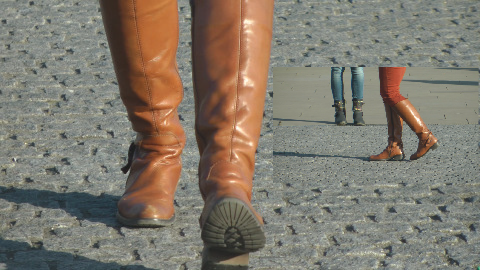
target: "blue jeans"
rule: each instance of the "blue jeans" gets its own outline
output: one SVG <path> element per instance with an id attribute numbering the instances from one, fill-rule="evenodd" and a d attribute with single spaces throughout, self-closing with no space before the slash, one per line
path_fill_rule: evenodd
<path id="1" fill-rule="evenodd" d="M 344 98 L 344 93 L 343 74 L 345 70 L 345 67 L 331 67 L 331 88 L 334 100 L 335 101 L 342 101 Z M 352 74 L 351 79 L 352 99 L 363 99 L 364 76 L 363 67 L 351 67 L 351 72 Z"/>

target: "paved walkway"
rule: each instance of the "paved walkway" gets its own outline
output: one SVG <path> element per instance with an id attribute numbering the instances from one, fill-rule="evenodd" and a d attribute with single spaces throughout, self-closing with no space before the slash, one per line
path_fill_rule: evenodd
<path id="1" fill-rule="evenodd" d="M 360 127 L 352 126 L 341 127 L 332 125 L 313 125 L 308 126 L 285 126 L 275 127 L 274 160 L 274 180 L 283 187 L 281 192 L 283 201 L 275 211 L 280 219 L 284 218 L 286 227 L 290 229 L 290 236 L 281 235 L 273 236 L 279 245 L 288 247 L 290 256 L 304 269 L 475 269 L 480 265 L 480 191 L 479 172 L 478 125 L 430 125 L 442 146 L 416 161 L 386 162 L 368 162 L 367 157 L 381 152 L 386 146 L 386 125 Z M 408 157 L 416 150 L 417 144 L 416 136 L 410 130 L 404 133 L 404 149 Z"/>
<path id="2" fill-rule="evenodd" d="M 190 10 L 187 0 L 179 0 L 180 36 L 178 59 L 180 74 L 184 82 L 185 94 L 180 110 L 188 140 L 183 156 L 184 166 L 176 198 L 177 221 L 173 226 L 160 229 L 133 229 L 122 227 L 115 221 L 116 202 L 122 194 L 125 177 L 119 170 L 125 163 L 128 146 L 134 136 L 120 100 L 97 1 L 60 0 L 0 1 L 0 269 L 199 269 L 202 249 L 198 219 L 202 206 L 196 178 L 198 156 L 193 133 L 193 99 L 190 60 Z M 434 129 L 445 146 L 422 161 L 395 163 L 395 173 L 403 177 L 392 180 L 386 163 L 371 164 L 361 159 L 383 147 L 373 140 L 384 142 L 384 126 L 373 126 L 357 130 L 369 140 L 355 145 L 331 141 L 317 134 L 338 134 L 324 128 L 347 134 L 344 139 L 358 138 L 355 128 L 338 129 L 334 126 L 310 127 L 316 135 L 293 128 L 285 131 L 273 129 L 273 89 L 271 76 L 266 97 L 265 118 L 257 159 L 253 202 L 266 221 L 267 247 L 252 255 L 251 269 L 340 269 L 403 268 L 472 269 L 480 264 L 479 248 L 478 149 L 472 146 L 478 126 L 467 125 Z M 478 2 L 470 0 L 446 1 L 336 1 L 282 1 L 276 1 L 272 67 L 291 67 L 345 65 L 404 65 L 438 67 L 479 67 Z M 332 169 L 348 166 L 348 174 Z M 414 147 L 414 140 L 407 145 L 410 153 Z M 424 171 L 425 166 L 440 169 Z M 408 174 L 400 174 L 408 167 Z"/>

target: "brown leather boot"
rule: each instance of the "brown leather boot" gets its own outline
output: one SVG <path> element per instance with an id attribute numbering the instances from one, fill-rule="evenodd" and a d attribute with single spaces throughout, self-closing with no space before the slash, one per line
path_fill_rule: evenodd
<path id="1" fill-rule="evenodd" d="M 421 118 L 418 112 L 410 102 L 407 98 L 404 100 L 399 102 L 393 106 L 394 111 L 401 116 L 404 120 L 409 126 L 417 135 L 419 139 L 419 142 L 417 150 L 410 158 L 411 160 L 415 160 L 421 157 L 427 153 L 430 149 L 433 150 L 438 147 L 437 139 L 427 127 Z"/>
<path id="2" fill-rule="evenodd" d="M 255 164 L 255 154 L 260 134 L 267 83 L 273 20 L 273 0 L 254 1 L 238 0 L 231 1 L 217 0 L 192 1 L 192 26 L 194 87 L 196 103 L 196 134 L 200 154 L 199 175 L 199 186 L 205 205 L 200 219 L 201 235 L 205 245 L 203 265 L 204 269 L 248 269 L 248 253 L 258 250 L 264 246 L 263 218 L 251 206 L 252 186 Z"/>
<path id="3" fill-rule="evenodd" d="M 174 195 L 181 171 L 181 153 L 185 143 L 185 136 L 178 117 L 177 108 L 183 97 L 183 90 L 176 64 L 176 52 L 178 41 L 178 13 L 176 0 L 154 1 L 141 0 L 123 1 L 101 0 L 102 16 L 110 47 L 122 99 L 125 105 L 133 128 L 137 133 L 137 137 L 129 152 L 129 164 L 123 169 L 125 173 L 130 169 L 124 194 L 118 203 L 117 219 L 125 225 L 143 227 L 156 227 L 170 224 L 174 218 Z"/>
<path id="4" fill-rule="evenodd" d="M 403 121 L 401 117 L 386 103 L 384 102 L 387 121 L 388 131 L 388 144 L 384 151 L 378 155 L 374 155 L 370 156 L 369 161 L 396 161 L 403 160 L 405 156 L 403 150 L 402 133 L 403 125 Z"/>

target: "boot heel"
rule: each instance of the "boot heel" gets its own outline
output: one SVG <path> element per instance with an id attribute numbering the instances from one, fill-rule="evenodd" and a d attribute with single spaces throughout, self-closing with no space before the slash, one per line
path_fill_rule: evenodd
<path id="1" fill-rule="evenodd" d="M 394 156 L 389 160 L 393 161 L 399 161 L 404 160 L 405 156 L 403 153 L 402 155 L 398 155 Z"/>
<path id="2" fill-rule="evenodd" d="M 248 270 L 249 258 L 249 253 L 241 254 L 234 254 L 217 250 L 210 249 L 208 248 L 204 248 L 202 254 L 202 270 Z"/>
<path id="3" fill-rule="evenodd" d="M 228 253 L 241 254 L 256 251 L 264 247 L 266 239 L 264 233 L 262 224 L 257 219 L 255 215 L 243 201 L 235 198 L 225 198 L 218 202 L 209 213 L 205 223 L 202 228 L 201 237 L 206 247 L 210 249 L 220 250 Z"/>

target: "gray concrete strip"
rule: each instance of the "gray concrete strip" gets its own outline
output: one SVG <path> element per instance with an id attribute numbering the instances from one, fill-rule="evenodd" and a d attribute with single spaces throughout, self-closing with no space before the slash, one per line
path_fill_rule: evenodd
<path id="1" fill-rule="evenodd" d="M 420 113 L 425 123 L 450 125 L 455 124 L 477 124 L 479 120 L 478 112 L 479 106 L 479 70 L 475 68 L 435 68 L 407 68 L 406 73 L 400 87 L 401 94 L 409 99 Z M 274 126 L 334 124 L 334 112 L 330 78 L 330 67 L 301 68 L 289 67 L 273 67 L 274 109 Z M 378 68 L 365 67 L 364 72 L 365 76 L 364 91 L 364 119 L 367 124 L 386 124 L 385 113 L 383 102 L 379 94 L 379 87 Z M 352 96 L 350 83 L 351 75 L 349 68 L 345 68 L 344 77 L 344 88 L 348 123 L 353 123 L 351 108 L 352 104 Z"/>

